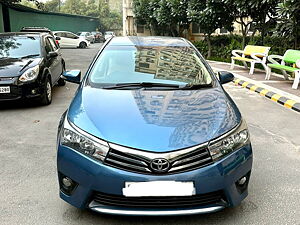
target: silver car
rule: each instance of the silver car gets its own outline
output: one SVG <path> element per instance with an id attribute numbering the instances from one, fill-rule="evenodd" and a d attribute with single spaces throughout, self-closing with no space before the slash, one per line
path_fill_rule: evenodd
<path id="1" fill-rule="evenodd" d="M 83 37 L 85 37 L 85 39 L 92 43 L 95 43 L 95 36 L 93 35 L 89 32 L 78 32 L 77 35 Z"/>

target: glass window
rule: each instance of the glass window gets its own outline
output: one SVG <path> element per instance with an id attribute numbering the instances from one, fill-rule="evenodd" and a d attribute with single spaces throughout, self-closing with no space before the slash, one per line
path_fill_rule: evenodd
<path id="1" fill-rule="evenodd" d="M 70 33 L 65 33 L 67 38 L 75 39 L 78 37 L 74 34 Z"/>
<path id="2" fill-rule="evenodd" d="M 144 25 L 139 25 L 138 23 L 137 28 L 137 33 L 144 33 Z"/>
<path id="3" fill-rule="evenodd" d="M 192 23 L 192 33 L 201 33 L 200 27 L 199 24 L 195 23 Z"/>
<path id="4" fill-rule="evenodd" d="M 40 56 L 41 50 L 40 43 L 40 39 L 39 37 L 27 36 L 3 36 L 1 37 L 0 38 L 0 57 L 19 58 L 29 56 Z"/>
<path id="5" fill-rule="evenodd" d="M 54 40 L 52 40 L 54 39 L 50 37 L 46 38 L 48 39 L 51 45 L 53 50 L 55 51 L 59 48 L 58 47 Z"/>
<path id="6" fill-rule="evenodd" d="M 121 46 L 108 46 L 100 55 L 91 71 L 89 78 L 90 83 L 103 85 L 108 84 L 127 83 L 146 82 L 184 85 L 191 84 L 210 84 L 212 80 L 211 76 L 199 55 L 197 53 L 192 47 L 167 47 Z"/>
<path id="7" fill-rule="evenodd" d="M 220 33 L 228 33 L 228 30 L 224 28 L 221 28 L 220 31 Z"/>
<path id="8" fill-rule="evenodd" d="M 48 53 L 52 51 L 53 51 L 53 49 L 50 43 L 48 38 L 46 38 L 45 41 L 45 49 L 46 53 Z"/>

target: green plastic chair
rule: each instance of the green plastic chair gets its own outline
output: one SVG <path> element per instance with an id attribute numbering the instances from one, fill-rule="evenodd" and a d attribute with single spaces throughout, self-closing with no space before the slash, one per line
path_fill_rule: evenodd
<path id="1" fill-rule="evenodd" d="M 265 79 L 269 81 L 271 74 L 271 70 L 272 68 L 281 70 L 286 80 L 289 80 L 287 72 L 291 72 L 295 74 L 295 78 L 292 87 L 293 89 L 297 89 L 298 87 L 300 76 L 300 51 L 298 50 L 293 50 L 289 49 L 291 50 L 287 50 L 283 56 L 277 55 L 272 55 L 268 56 L 268 61 L 272 62 L 268 64 L 267 63 L 268 68 Z M 295 65 L 295 67 L 291 66 L 287 66 L 286 63 L 289 63 Z"/>

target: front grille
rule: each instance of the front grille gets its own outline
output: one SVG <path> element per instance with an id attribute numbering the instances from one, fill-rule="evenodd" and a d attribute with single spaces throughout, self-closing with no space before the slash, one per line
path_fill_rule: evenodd
<path id="1" fill-rule="evenodd" d="M 107 194 L 99 192 L 94 192 L 92 199 L 93 200 L 98 203 L 104 205 L 123 207 L 132 207 L 137 208 L 135 207 L 152 208 L 174 208 L 193 207 L 209 205 L 214 204 L 221 204 L 225 205 L 226 201 L 225 197 L 222 191 L 213 192 L 204 194 L 200 194 L 192 196 L 160 197 L 127 197 L 119 195 L 115 195 Z"/>
<path id="2" fill-rule="evenodd" d="M 206 147 L 201 147 L 197 148 L 193 147 L 191 151 L 184 150 L 182 154 L 173 154 L 177 152 L 158 154 L 160 153 L 151 153 L 150 152 L 151 156 L 143 151 L 133 150 L 126 152 L 112 148 L 110 150 L 107 155 L 105 160 L 105 164 L 114 167 L 125 170 L 139 173 L 152 174 L 167 174 L 178 173 L 192 170 L 209 165 L 213 162 L 208 150 Z M 155 171 L 151 165 L 152 160 L 158 158 L 164 158 L 168 159 L 169 165 L 168 169 L 161 172 Z"/>

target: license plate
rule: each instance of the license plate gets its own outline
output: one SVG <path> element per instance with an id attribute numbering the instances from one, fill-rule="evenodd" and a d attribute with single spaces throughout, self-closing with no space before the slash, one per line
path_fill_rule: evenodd
<path id="1" fill-rule="evenodd" d="M 0 93 L 10 93 L 10 87 L 8 86 L 4 86 L 6 87 L 0 87 Z"/>
<path id="2" fill-rule="evenodd" d="M 123 188 L 123 195 L 127 197 L 133 197 L 166 196 L 190 196 L 195 195 L 195 190 L 194 183 L 192 182 L 188 182 L 166 181 L 151 181 L 149 182 L 125 182 L 125 188 Z"/>

